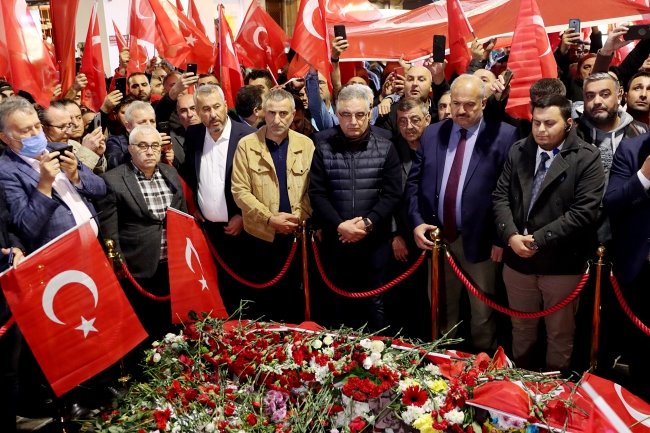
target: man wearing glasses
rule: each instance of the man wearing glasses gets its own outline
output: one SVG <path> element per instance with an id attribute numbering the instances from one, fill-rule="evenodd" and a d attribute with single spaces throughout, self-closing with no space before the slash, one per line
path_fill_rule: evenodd
<path id="1" fill-rule="evenodd" d="M 134 127 L 130 134 L 128 150 L 131 156 L 131 160 L 101 175 L 106 183 L 107 195 L 97 203 L 103 236 L 115 240 L 116 248 L 124 257 L 130 271 L 140 285 L 148 292 L 158 296 L 169 296 L 169 286 L 166 225 L 166 210 L 170 207 L 187 213 L 187 208 L 178 173 L 174 167 L 161 163 L 162 137 L 152 125 L 143 125 Z M 139 293 L 127 282 L 124 291 L 150 338 L 157 339 L 171 331 L 171 305 L 169 301 L 161 302 L 150 300 Z"/>
<path id="2" fill-rule="evenodd" d="M 325 272 L 336 286 L 344 290 L 362 292 L 378 288 L 384 283 L 384 275 L 390 254 L 390 240 L 392 216 L 400 200 L 402 190 L 400 160 L 392 142 L 369 130 L 369 118 L 371 109 L 364 85 L 354 84 L 341 89 L 337 102 L 337 116 L 340 124 L 337 133 L 325 139 L 317 141 L 311 168 L 309 195 L 314 211 L 314 218 L 322 228 L 322 255 Z M 374 332 L 383 329 L 385 322 L 383 294 L 357 300 L 336 299 L 343 310 L 334 312 L 335 319 L 347 326 L 357 327 L 367 323 Z"/>

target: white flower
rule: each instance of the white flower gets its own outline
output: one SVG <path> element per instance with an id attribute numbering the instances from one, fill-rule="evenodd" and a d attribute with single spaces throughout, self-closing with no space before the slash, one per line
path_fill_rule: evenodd
<path id="1" fill-rule="evenodd" d="M 211 423 L 205 425 L 204 429 L 206 433 L 210 433 L 214 432 L 215 428 L 216 428 L 215 424 Z"/>
<path id="2" fill-rule="evenodd" d="M 155 353 L 153 356 L 153 361 L 154 363 L 158 363 L 161 359 L 161 355 L 159 353 Z"/>
<path id="3" fill-rule="evenodd" d="M 315 339 L 317 340 L 312 341 L 311 346 L 315 349 L 320 349 L 322 346 L 322 344 L 321 340 Z"/>
<path id="4" fill-rule="evenodd" d="M 370 357 L 366 357 L 364 360 L 363 365 L 363 369 L 364 367 L 367 371 L 368 370 L 373 366 L 373 362 L 371 358 Z"/>
<path id="5" fill-rule="evenodd" d="M 164 340 L 169 343 L 173 342 L 176 336 L 176 335 L 172 333 L 169 333 L 165 335 Z"/>
<path id="6" fill-rule="evenodd" d="M 457 424 L 461 424 L 463 421 L 465 416 L 463 412 L 457 408 L 456 408 L 451 411 L 447 412 L 444 416 L 450 423 Z"/>
<path id="7" fill-rule="evenodd" d="M 364 338 L 359 343 L 361 346 L 362 347 L 366 349 L 370 349 L 372 343 L 370 339 Z"/>
<path id="8" fill-rule="evenodd" d="M 327 335 L 323 340 L 323 342 L 324 344 L 329 346 L 330 345 L 333 343 L 333 338 L 331 336 Z"/>
<path id="9" fill-rule="evenodd" d="M 415 420 L 425 415 L 425 411 L 422 407 L 418 407 L 414 405 L 409 405 L 404 412 L 401 413 L 401 417 L 406 424 L 411 425 Z"/>
<path id="10" fill-rule="evenodd" d="M 152 343 L 152 347 L 154 347 L 154 348 L 159 346 L 161 344 L 157 341 L 155 341 Z"/>
<path id="11" fill-rule="evenodd" d="M 370 348 L 372 352 L 381 352 L 385 349 L 385 345 L 382 341 L 378 340 L 374 340 L 376 341 L 372 341 Z"/>
<path id="12" fill-rule="evenodd" d="M 399 387 L 401 391 L 405 391 L 408 387 L 413 386 L 419 385 L 419 383 L 411 378 L 407 376 L 404 380 L 400 380 L 398 384 Z"/>
<path id="13" fill-rule="evenodd" d="M 375 365 L 381 360 L 381 354 L 378 352 L 372 352 L 370 356 L 370 357 Z"/>
<path id="14" fill-rule="evenodd" d="M 438 366 L 434 364 L 429 364 L 425 366 L 425 371 L 429 372 L 432 375 L 440 375 L 440 370 Z"/>

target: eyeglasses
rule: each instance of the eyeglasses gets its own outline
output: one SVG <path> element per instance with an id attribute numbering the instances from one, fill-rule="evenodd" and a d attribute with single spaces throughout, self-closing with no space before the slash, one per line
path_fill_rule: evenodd
<path id="1" fill-rule="evenodd" d="M 56 125 L 46 124 L 45 126 L 56 128 L 63 132 L 68 130 L 73 129 L 77 126 L 76 125 L 72 123 L 65 125 Z"/>
<path id="2" fill-rule="evenodd" d="M 413 125 L 413 126 L 417 126 L 421 123 L 423 119 L 419 118 L 400 118 L 398 121 L 399 126 L 408 126 L 409 123 Z"/>
<path id="3" fill-rule="evenodd" d="M 137 143 L 139 144 L 135 144 L 135 145 L 140 151 L 145 152 L 150 148 L 153 152 L 157 153 L 160 152 L 162 147 L 161 144 L 155 143 L 151 144 L 145 143 Z"/>
<path id="4" fill-rule="evenodd" d="M 366 117 L 368 113 L 364 113 L 360 112 L 356 113 L 343 112 L 339 112 L 340 116 L 347 121 L 351 120 L 353 116 L 357 119 L 355 120 L 361 121 Z"/>

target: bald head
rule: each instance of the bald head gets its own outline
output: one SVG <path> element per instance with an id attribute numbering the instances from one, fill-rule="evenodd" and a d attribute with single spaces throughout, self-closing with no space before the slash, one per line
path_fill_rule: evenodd
<path id="1" fill-rule="evenodd" d="M 486 103 L 485 86 L 481 79 L 473 75 L 463 74 L 454 81 L 451 86 L 451 113 L 453 121 L 462 128 L 467 129 L 477 124 L 481 120 L 484 107 Z"/>
<path id="2" fill-rule="evenodd" d="M 405 91 L 405 96 L 417 98 L 424 102 L 428 100 L 428 96 L 431 90 L 432 76 L 430 71 L 426 68 L 422 66 L 414 66 L 407 71 L 405 79 L 406 79 L 404 92 Z"/>

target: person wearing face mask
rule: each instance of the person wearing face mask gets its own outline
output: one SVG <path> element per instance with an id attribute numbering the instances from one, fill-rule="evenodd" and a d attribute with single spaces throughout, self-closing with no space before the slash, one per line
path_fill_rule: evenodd
<path id="1" fill-rule="evenodd" d="M 91 172 L 89 168 L 79 162 L 72 152 L 66 151 L 64 155 L 47 150 L 47 140 L 37 113 L 27 100 L 18 97 L 5 100 L 0 106 L 0 139 L 9 147 L 0 160 L 0 182 L 4 185 L 9 209 L 18 234 L 25 243 L 28 251 L 33 251 L 75 226 L 91 219 L 90 223 L 97 234 L 98 226 L 94 219 L 96 212 L 89 200 L 99 199 L 105 195 L 106 187 L 103 180 Z"/>

